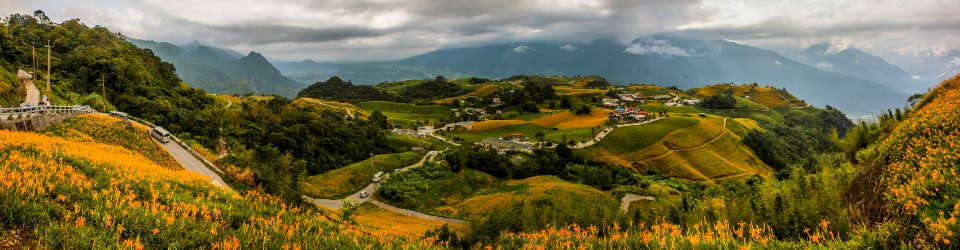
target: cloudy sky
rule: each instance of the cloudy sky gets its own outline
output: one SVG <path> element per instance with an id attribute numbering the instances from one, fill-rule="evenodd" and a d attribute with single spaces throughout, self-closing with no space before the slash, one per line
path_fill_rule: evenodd
<path id="1" fill-rule="evenodd" d="M 810 0 L 806 1 L 786 0 L 540 0 L 247 0 L 239 1 L 207 0 L 1 0 L 0 16 L 43 10 L 55 21 L 77 18 L 89 25 L 101 25 L 131 37 L 184 44 L 195 41 L 245 52 L 255 50 L 277 60 L 353 61 L 397 59 L 441 48 L 529 41 L 584 42 L 596 39 L 613 39 L 625 43 L 644 35 L 665 32 L 684 32 L 725 39 L 766 48 L 801 47 L 814 43 L 829 42 L 837 50 L 852 46 L 886 57 L 941 54 L 960 47 L 960 0 Z"/>

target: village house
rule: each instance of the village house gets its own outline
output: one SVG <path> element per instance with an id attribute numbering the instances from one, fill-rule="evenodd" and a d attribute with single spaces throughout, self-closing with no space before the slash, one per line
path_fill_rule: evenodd
<path id="1" fill-rule="evenodd" d="M 433 126 L 422 126 L 417 128 L 416 135 L 422 137 L 429 136 L 427 135 L 432 135 L 434 128 Z"/>
<path id="2" fill-rule="evenodd" d="M 492 101 L 492 105 L 490 106 L 498 106 L 503 104 L 501 99 L 499 98 L 493 98 Z"/>
<path id="3" fill-rule="evenodd" d="M 416 131 L 412 129 L 394 128 L 390 130 L 392 134 L 402 135 L 409 136 L 417 136 L 417 132 Z"/>
<path id="4" fill-rule="evenodd" d="M 524 141 L 528 139 L 525 136 L 525 135 L 518 133 L 514 133 L 506 136 L 505 139 L 509 140 L 518 141 Z"/>
<path id="5" fill-rule="evenodd" d="M 620 105 L 620 101 L 616 99 L 602 99 L 602 102 L 604 106 L 609 107 L 615 107 Z"/>

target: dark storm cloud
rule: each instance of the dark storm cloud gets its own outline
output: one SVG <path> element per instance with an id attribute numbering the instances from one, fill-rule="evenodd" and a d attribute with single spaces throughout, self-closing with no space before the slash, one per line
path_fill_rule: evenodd
<path id="1" fill-rule="evenodd" d="M 310 28 L 276 25 L 239 25 L 235 26 L 209 26 L 205 28 L 215 33 L 214 37 L 218 40 L 233 43 L 265 44 L 286 42 L 288 43 L 319 42 L 336 41 L 353 38 L 372 37 L 384 35 L 384 31 L 370 29 L 365 27 L 358 26 L 348 27 Z"/>
<path id="2" fill-rule="evenodd" d="M 626 43 L 638 37 L 652 33 L 681 31 L 740 41 L 789 44 L 843 40 L 855 41 L 856 45 L 888 50 L 910 45 L 916 48 L 958 48 L 954 35 L 944 39 L 944 34 L 960 34 L 960 16 L 953 14 L 960 6 L 960 1 L 952 0 L 913 1 L 907 0 L 747 0 L 486 0 L 279 0 L 275 1 L 189 0 L 145 0 L 33 1 L 11 0 L 0 2 L 3 12 L 30 13 L 36 9 L 45 9 L 55 19 L 81 18 L 91 24 L 102 25 L 134 37 L 175 42 L 197 41 L 244 50 L 259 50 L 270 56 L 273 50 L 285 59 L 319 56 L 360 59 L 355 56 L 358 51 L 370 51 L 366 55 L 394 58 L 439 48 L 539 41 L 570 43 L 610 38 Z M 303 53 L 287 53 L 298 49 Z"/>

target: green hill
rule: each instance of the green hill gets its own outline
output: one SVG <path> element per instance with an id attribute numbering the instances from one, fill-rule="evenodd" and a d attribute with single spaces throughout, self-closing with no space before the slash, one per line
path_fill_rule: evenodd
<path id="1" fill-rule="evenodd" d="M 625 127 L 616 129 L 595 145 L 579 151 L 588 157 L 630 168 L 638 172 L 655 171 L 679 178 L 691 180 L 709 180 L 758 174 L 767 175 L 772 171 L 755 155 L 751 149 L 740 143 L 742 133 L 746 130 L 737 122 L 731 119 L 725 119 L 716 117 L 700 118 L 684 117 L 669 117 L 646 125 Z"/>

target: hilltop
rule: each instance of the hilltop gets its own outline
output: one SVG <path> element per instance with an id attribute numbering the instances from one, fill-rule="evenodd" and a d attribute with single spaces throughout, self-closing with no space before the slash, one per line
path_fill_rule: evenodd
<path id="1" fill-rule="evenodd" d="M 195 44 L 180 46 L 174 44 L 134 39 L 127 39 L 132 43 L 141 48 L 151 50 L 165 62 L 173 64 L 179 77 L 192 86 L 212 93 L 225 94 L 243 94 L 247 93 L 262 94 L 272 94 L 291 97 L 304 86 L 284 76 L 261 54 L 252 52 L 245 56 L 230 50 L 205 45 Z"/>

